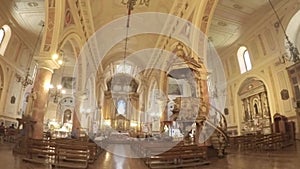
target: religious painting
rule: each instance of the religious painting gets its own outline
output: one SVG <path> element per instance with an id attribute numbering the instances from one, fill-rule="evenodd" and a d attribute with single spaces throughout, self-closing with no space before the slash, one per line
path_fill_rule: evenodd
<path id="1" fill-rule="evenodd" d="M 69 109 L 68 109 L 64 111 L 63 123 L 66 123 L 71 122 L 72 116 L 71 118 L 72 114 L 72 111 Z"/>
<path id="2" fill-rule="evenodd" d="M 288 100 L 289 98 L 289 94 L 287 89 L 283 89 L 283 91 L 282 89 L 280 93 L 281 95 L 281 99 L 284 100 Z"/>
<path id="3" fill-rule="evenodd" d="M 75 88 L 75 77 L 62 77 L 62 87 L 66 89 L 71 89 Z"/>

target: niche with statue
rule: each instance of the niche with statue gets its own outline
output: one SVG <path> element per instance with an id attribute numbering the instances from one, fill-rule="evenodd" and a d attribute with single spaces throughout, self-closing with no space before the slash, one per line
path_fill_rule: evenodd
<path id="1" fill-rule="evenodd" d="M 63 138 L 68 137 L 72 129 L 73 120 L 74 108 L 74 102 L 72 97 L 66 97 L 62 99 L 61 99 L 57 106 L 56 117 L 55 119 L 49 119 L 47 123 L 48 130 L 47 131 L 51 132 L 51 136 L 55 138 Z"/>
<path id="2" fill-rule="evenodd" d="M 271 127 L 271 121 L 269 105 L 269 101 L 268 99 L 266 87 L 262 81 L 257 79 L 253 77 L 246 79 L 241 86 L 238 93 L 241 99 L 242 106 L 242 111 L 241 111 L 243 119 L 241 133 L 244 134 L 255 134 L 260 133 L 265 134 L 269 134 L 272 132 Z"/>

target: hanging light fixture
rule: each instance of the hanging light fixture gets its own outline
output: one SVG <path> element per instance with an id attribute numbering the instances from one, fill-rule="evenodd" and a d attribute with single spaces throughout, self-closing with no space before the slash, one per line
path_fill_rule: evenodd
<path id="1" fill-rule="evenodd" d="M 128 44 L 128 38 L 129 40 L 128 36 L 130 24 L 130 19 L 131 13 L 137 3 L 138 0 L 122 0 L 121 3 L 121 4 L 126 5 L 128 10 L 127 17 L 126 29 L 125 44 L 124 48 L 123 65 L 123 73 L 127 72 L 126 71 L 126 60 Z M 137 5 L 143 5 L 148 7 L 150 3 L 150 0 L 139 0 L 139 4 Z"/>
<path id="2" fill-rule="evenodd" d="M 297 48 L 289 39 L 285 29 L 282 24 L 278 14 L 275 9 L 271 1 L 272 0 L 268 0 L 269 3 L 278 21 L 279 26 L 280 26 L 285 36 L 286 41 L 288 46 L 287 46 L 289 51 L 289 55 L 286 53 L 281 56 L 281 61 L 282 63 L 286 63 L 287 61 L 291 61 L 295 63 L 299 62 L 300 60 L 299 52 Z"/>
<path id="3" fill-rule="evenodd" d="M 63 90 L 63 86 L 60 84 L 56 85 L 56 87 L 55 87 L 51 84 L 50 83 L 49 89 L 49 93 L 50 97 L 53 97 L 53 101 L 54 103 L 58 103 L 59 98 L 61 98 L 66 92 L 67 91 Z M 64 64 L 63 66 L 64 60 L 64 52 L 62 51 L 60 51 L 59 54 L 60 56 L 57 56 L 59 57 L 61 56 L 62 60 L 58 60 L 58 63 L 61 65 L 62 69 L 61 73 L 60 78 L 63 76 L 64 72 Z"/>
<path id="4" fill-rule="evenodd" d="M 135 5 L 136 5 L 136 4 L 138 0 L 122 0 L 121 3 L 121 4 L 126 5 L 127 5 L 128 9 L 133 10 Z M 150 4 L 150 0 L 139 0 L 138 6 L 139 5 L 143 6 L 141 5 L 143 5 L 148 7 Z"/>
<path id="5" fill-rule="evenodd" d="M 49 89 L 50 95 L 50 97 L 53 97 L 53 101 L 54 103 L 58 103 L 59 97 L 60 99 L 63 95 L 64 93 L 65 95 L 65 90 L 62 89 L 62 85 L 60 84 L 55 87 L 52 85 L 50 85 L 50 91 Z"/>
<path id="6" fill-rule="evenodd" d="M 42 20 L 40 24 L 42 26 L 37 39 L 35 44 L 33 52 L 31 57 L 29 63 L 25 77 L 19 76 L 21 75 L 16 74 L 16 81 L 20 83 L 21 83 L 23 89 L 25 89 L 28 85 L 32 85 L 33 84 L 33 80 L 30 74 L 30 69 L 31 63 L 37 48 L 41 35 L 44 25 L 44 23 Z"/>

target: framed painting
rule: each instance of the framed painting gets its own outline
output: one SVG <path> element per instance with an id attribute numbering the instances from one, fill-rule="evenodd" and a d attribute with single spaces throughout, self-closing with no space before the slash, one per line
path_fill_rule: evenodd
<path id="1" fill-rule="evenodd" d="M 71 89 L 75 88 L 75 84 L 76 80 L 75 82 L 75 77 L 62 77 L 62 83 L 61 83 L 63 88 L 67 89 Z"/>

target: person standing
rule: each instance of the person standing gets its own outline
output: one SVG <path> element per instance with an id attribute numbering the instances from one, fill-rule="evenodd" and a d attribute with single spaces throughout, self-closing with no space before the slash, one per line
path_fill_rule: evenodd
<path id="1" fill-rule="evenodd" d="M 0 129 L 0 143 L 2 144 L 4 141 L 5 133 L 5 129 L 4 122 L 1 122 Z"/>

